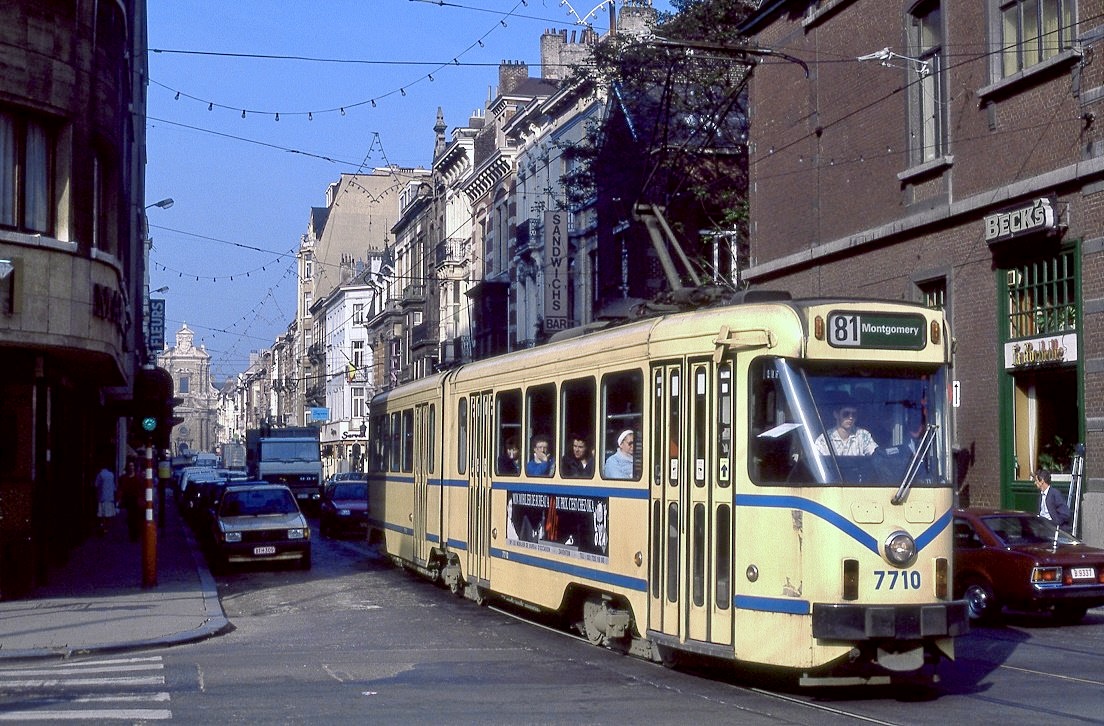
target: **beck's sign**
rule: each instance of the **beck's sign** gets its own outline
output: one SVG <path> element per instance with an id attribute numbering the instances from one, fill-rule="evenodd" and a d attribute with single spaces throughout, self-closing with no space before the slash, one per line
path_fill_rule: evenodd
<path id="1" fill-rule="evenodd" d="M 1055 211 L 1055 198 L 1044 197 L 1036 199 L 1022 206 L 1003 210 L 984 217 L 985 240 L 990 245 L 1048 230 L 1057 229 L 1057 215 Z"/>

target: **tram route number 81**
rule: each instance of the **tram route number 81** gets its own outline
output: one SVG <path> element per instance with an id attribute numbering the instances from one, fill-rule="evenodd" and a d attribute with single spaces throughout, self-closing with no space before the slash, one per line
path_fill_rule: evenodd
<path id="1" fill-rule="evenodd" d="M 890 589 L 917 590 L 921 588 L 921 584 L 922 580 L 920 571 L 916 570 L 902 571 L 893 570 L 889 571 L 878 570 L 872 572 L 877 579 L 875 586 L 875 590 Z"/>
<path id="2" fill-rule="evenodd" d="M 855 314 L 840 314 L 836 313 L 828 316 L 829 342 L 837 346 L 861 346 L 860 321 L 860 316 Z"/>
<path id="3" fill-rule="evenodd" d="M 829 314 L 827 320 L 828 342 L 832 347 L 893 349 L 902 350 L 922 350 L 926 344 L 926 319 L 921 314 L 882 314 L 867 312 L 844 313 L 838 312 Z"/>

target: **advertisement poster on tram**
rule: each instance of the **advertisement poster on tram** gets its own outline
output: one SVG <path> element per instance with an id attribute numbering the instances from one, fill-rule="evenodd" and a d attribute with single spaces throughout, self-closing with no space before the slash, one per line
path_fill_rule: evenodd
<path id="1" fill-rule="evenodd" d="M 506 525 L 508 544 L 533 550 L 564 555 L 595 562 L 608 563 L 608 498 L 588 496 L 568 496 L 507 490 Z"/>

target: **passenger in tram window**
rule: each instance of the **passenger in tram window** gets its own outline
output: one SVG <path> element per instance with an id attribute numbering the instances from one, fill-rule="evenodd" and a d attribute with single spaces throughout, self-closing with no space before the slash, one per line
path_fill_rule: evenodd
<path id="1" fill-rule="evenodd" d="M 617 449 L 605 461 L 603 468 L 603 476 L 608 479 L 634 479 L 634 453 L 635 435 L 632 430 L 623 430 L 617 438 Z"/>
<path id="2" fill-rule="evenodd" d="M 542 434 L 540 434 L 532 438 L 531 453 L 530 458 L 526 465 L 526 474 L 530 476 L 548 476 L 552 473 L 553 461 L 550 452 L 550 442 L 548 437 Z"/>
<path id="3" fill-rule="evenodd" d="M 520 474 L 520 467 L 519 463 L 520 451 L 515 438 L 511 437 L 506 440 L 504 447 L 504 453 L 499 457 L 498 466 L 498 474 L 515 475 Z"/>
<path id="4" fill-rule="evenodd" d="M 562 467 L 562 473 L 564 477 L 577 478 L 592 478 L 594 471 L 594 462 L 588 441 L 580 435 L 573 433 L 570 438 L 571 444 L 571 450 L 563 456 Z"/>
<path id="5" fill-rule="evenodd" d="M 824 434 L 819 435 L 815 442 L 815 446 L 822 455 L 829 455 L 828 441 L 830 441 L 834 452 L 838 456 L 870 456 L 877 450 L 878 446 L 869 431 L 857 425 L 857 408 L 848 402 L 837 407 L 833 412 L 836 424 L 828 433 L 827 442 Z"/>

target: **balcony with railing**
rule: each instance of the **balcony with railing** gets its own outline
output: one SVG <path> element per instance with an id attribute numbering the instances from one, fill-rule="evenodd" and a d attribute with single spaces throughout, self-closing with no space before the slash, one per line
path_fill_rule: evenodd
<path id="1" fill-rule="evenodd" d="M 416 283 L 407 285 L 403 290 L 402 305 L 420 304 L 425 302 L 426 296 L 426 284 Z"/>
<path id="2" fill-rule="evenodd" d="M 470 248 L 470 239 L 450 237 L 439 242 L 436 247 L 435 254 L 435 264 L 439 267 L 447 265 L 458 265 L 464 263 L 467 259 Z"/>

